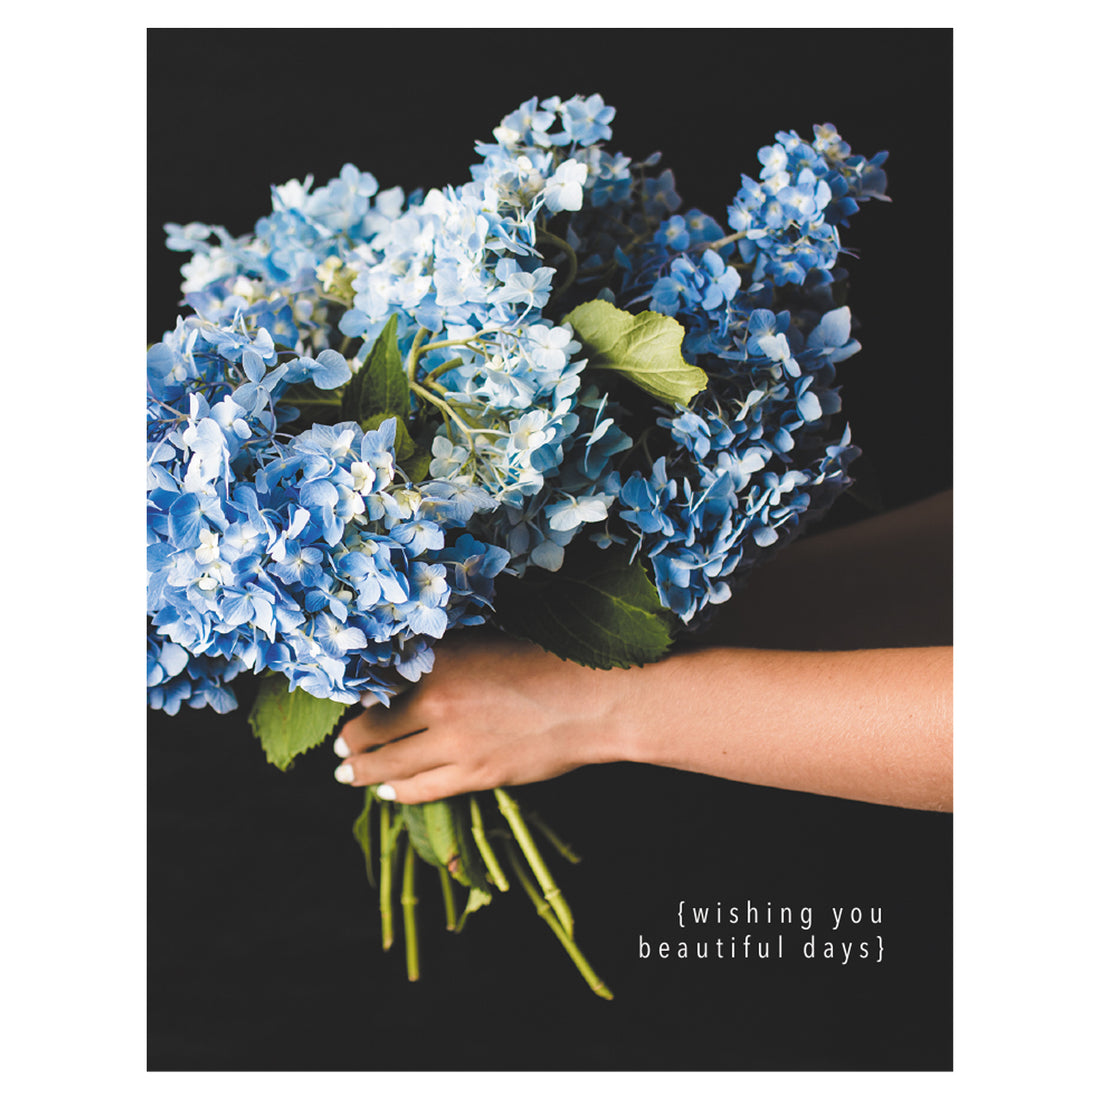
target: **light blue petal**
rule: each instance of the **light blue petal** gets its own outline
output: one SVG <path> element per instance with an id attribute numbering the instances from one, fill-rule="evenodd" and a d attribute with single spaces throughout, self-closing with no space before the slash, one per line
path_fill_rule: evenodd
<path id="1" fill-rule="evenodd" d="M 312 372 L 311 379 L 318 388 L 327 390 L 334 389 L 350 380 L 351 372 L 346 359 L 338 352 L 333 349 L 326 349 L 320 353 L 316 361 L 318 365 Z"/>
<path id="2" fill-rule="evenodd" d="M 798 411 L 803 420 L 809 422 L 815 421 L 821 417 L 822 413 L 821 407 L 817 397 L 812 391 L 808 390 L 799 397 L 797 405 Z"/>

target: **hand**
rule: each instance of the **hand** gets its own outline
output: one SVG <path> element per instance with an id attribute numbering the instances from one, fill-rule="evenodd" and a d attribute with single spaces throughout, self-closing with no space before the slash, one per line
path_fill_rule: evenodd
<path id="1" fill-rule="evenodd" d="M 388 784 L 397 802 L 420 804 L 465 792 L 546 780 L 586 764 L 622 759 L 619 743 L 624 728 L 630 689 L 639 670 L 597 671 L 559 659 L 534 645 L 487 631 L 463 631 L 458 639 L 449 638 L 437 647 L 434 670 L 387 707 L 375 704 L 345 724 L 334 748 L 347 756 L 336 777 L 355 786 Z"/>
<path id="2" fill-rule="evenodd" d="M 634 761 L 767 786 L 920 809 L 947 810 L 951 807 L 951 702 L 952 652 L 949 646 L 826 652 L 711 648 L 677 654 L 643 667 L 602 671 L 568 663 L 536 647 L 487 631 L 462 632 L 437 647 L 435 669 L 389 707 L 375 705 L 345 725 L 335 747 L 347 756 L 336 777 L 357 786 L 385 784 L 379 793 L 409 803 L 432 801 L 469 791 L 541 781 L 593 762 Z"/>

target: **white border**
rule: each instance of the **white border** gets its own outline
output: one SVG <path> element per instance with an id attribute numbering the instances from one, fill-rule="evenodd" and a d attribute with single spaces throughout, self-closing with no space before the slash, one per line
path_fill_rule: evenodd
<path id="1" fill-rule="evenodd" d="M 882 5 L 855 3 L 843 10 L 874 25 L 955 27 L 956 204 L 957 812 L 956 1069 L 952 1074 L 614 1074 L 616 1085 L 647 1096 L 673 1088 L 743 1090 L 750 1096 L 927 1096 L 930 1089 L 967 1097 L 1006 1085 L 1060 1095 L 1089 1078 L 1095 980 L 1090 882 L 1095 868 L 1091 802 L 1097 735 L 1086 697 L 1093 671 L 1095 394 L 1094 306 L 1077 289 L 1091 284 L 1094 136 L 1083 109 L 1095 102 L 1094 26 L 1068 5 L 978 7 Z M 192 1096 L 194 1075 L 145 1074 L 143 691 L 128 669 L 140 667 L 140 471 L 133 462 L 138 414 L 125 383 L 142 342 L 144 228 L 145 26 L 176 24 L 178 6 L 160 23 L 145 4 L 146 25 L 90 7 L 62 19 L 52 10 L 13 29 L 2 81 L 8 110 L 7 227 L 4 285 L 9 413 L 2 439 L 7 483 L 4 564 L 10 641 L 2 806 L 8 851 L 6 998 L 19 1017 L 6 1077 L 39 1082 L 51 1096 L 109 1082 L 113 1095 Z M 201 1087 L 212 1095 L 334 1096 L 442 1084 L 438 1075 L 400 1074 L 203 1074 Z M 508 1089 L 535 1100 L 563 1087 L 608 1087 L 607 1074 L 455 1075 L 446 1084 L 455 1096 Z M 592 4 L 558 3 L 527 24 L 514 4 L 478 4 L 483 26 L 592 23 Z M 188 25 L 245 26 L 261 13 L 253 6 L 197 3 L 187 9 Z M 388 25 L 376 5 L 328 3 L 319 26 Z M 597 24 L 660 25 L 655 5 L 603 4 Z M 469 9 L 431 5 L 414 13 L 438 26 L 471 24 Z M 298 25 L 302 6 L 272 2 L 262 10 L 267 25 Z M 819 4 L 786 3 L 782 22 L 817 25 Z"/>

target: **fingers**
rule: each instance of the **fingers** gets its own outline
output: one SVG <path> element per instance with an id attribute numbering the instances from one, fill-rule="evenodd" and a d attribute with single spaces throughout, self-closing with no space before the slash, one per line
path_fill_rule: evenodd
<path id="1" fill-rule="evenodd" d="M 381 746 L 373 751 L 354 753 L 347 756 L 337 770 L 336 779 L 353 786 L 365 786 L 407 779 L 421 772 L 451 763 L 444 737 L 430 730 L 425 730 Z"/>
<path id="2" fill-rule="evenodd" d="M 341 755 L 349 755 L 362 752 L 370 747 L 383 744 L 405 735 L 417 728 L 411 711 L 416 699 L 415 693 L 405 693 L 394 698 L 388 707 L 380 703 L 365 703 L 363 711 L 343 725 L 335 750 Z M 349 752 L 343 752 L 339 746 L 340 740 Z"/>
<path id="3" fill-rule="evenodd" d="M 401 762 L 376 766 L 374 759 L 379 753 L 359 754 L 349 758 L 336 769 L 336 779 L 351 786 L 378 785 L 377 794 L 380 799 L 405 804 L 415 804 L 448 798 L 480 788 L 464 768 L 456 764 L 448 763 L 416 771 L 409 771 L 408 765 Z M 376 773 L 390 777 L 383 781 L 375 777 Z"/>
<path id="4" fill-rule="evenodd" d="M 378 797 L 400 803 L 415 804 L 454 796 L 476 788 L 469 770 L 454 763 L 454 752 L 444 731 L 427 727 L 427 715 L 418 713 L 418 696 L 414 690 L 393 699 L 389 708 L 365 702 L 363 712 L 345 723 L 332 748 L 343 760 L 334 773 L 338 781 L 354 787 L 378 786 Z M 424 728 L 416 729 L 417 723 L 424 723 Z"/>
<path id="5" fill-rule="evenodd" d="M 380 786 L 378 793 L 380 798 L 392 793 L 390 800 L 403 804 L 416 804 L 448 798 L 479 788 L 473 786 L 465 770 L 458 765 L 449 764 L 416 774 L 410 778 L 386 783 L 387 790 Z"/>

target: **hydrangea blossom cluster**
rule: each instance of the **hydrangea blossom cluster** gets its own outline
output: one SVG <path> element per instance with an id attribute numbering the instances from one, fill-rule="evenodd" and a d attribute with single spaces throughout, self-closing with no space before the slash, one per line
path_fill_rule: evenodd
<path id="1" fill-rule="evenodd" d="M 365 433 L 358 423 L 317 424 L 282 443 L 275 437 L 281 391 L 296 378 L 329 389 L 350 377 L 346 361 L 331 350 L 315 360 L 302 356 L 268 370 L 262 353 L 277 358 L 267 339 L 234 343 L 190 317 L 150 351 L 148 491 L 150 645 L 148 657 L 150 704 L 174 714 L 182 701 L 224 712 L 237 704 L 228 683 L 242 670 L 280 672 L 295 686 L 321 697 L 352 703 L 368 690 L 387 695 L 393 688 L 382 672 L 389 667 L 413 681 L 432 666 L 430 643 L 451 627 L 482 622 L 495 577 L 507 562 L 506 550 L 481 543 L 465 530 L 472 515 L 492 503 L 483 491 L 430 480 L 415 487 L 396 482 L 395 419 Z"/>
<path id="2" fill-rule="evenodd" d="M 682 214 L 671 171 L 607 150 L 615 110 L 595 96 L 530 100 L 500 121 L 465 183 L 408 195 L 349 164 L 321 188 L 309 177 L 272 188 L 272 212 L 241 238 L 216 225 L 168 225 L 168 247 L 192 255 L 182 268 L 185 315 L 148 353 L 150 704 L 174 712 L 182 702 L 224 710 L 235 704 L 230 682 L 241 671 L 281 673 L 293 688 L 349 703 L 367 691 L 388 694 L 393 671 L 413 680 L 431 667 L 433 643 L 447 631 L 490 618 L 496 576 L 561 568 L 571 541 L 585 535 L 601 547 L 625 546 L 648 562 L 662 603 L 687 623 L 730 596 L 730 580 L 794 533 L 848 483 L 850 433 L 829 426 L 840 405 L 834 366 L 858 350 L 848 310 L 832 298 L 841 227 L 864 199 L 885 196 L 884 158 L 853 157 L 832 126 L 817 126 L 811 143 L 788 131 L 760 151 L 761 177 L 744 179 L 722 225 L 698 209 Z M 586 297 L 673 317 L 684 327 L 683 357 L 706 369 L 710 384 L 689 405 L 661 406 L 589 365 L 566 313 Z M 343 417 L 341 396 L 391 325 L 408 387 L 408 413 L 363 424 Z"/>
<path id="3" fill-rule="evenodd" d="M 800 523 L 824 510 L 850 482 L 846 468 L 858 454 L 847 428 L 829 436 L 829 418 L 841 408 L 834 367 L 861 347 L 851 336 L 851 311 L 833 302 L 834 269 L 840 250 L 838 228 L 868 198 L 885 199 L 884 152 L 869 160 L 853 156 L 832 125 L 816 126 L 812 144 L 792 132 L 776 134 L 776 144 L 759 149 L 760 180 L 746 178 L 728 211 L 729 234 L 699 209 L 663 217 L 631 255 L 620 243 L 613 252 L 622 277 L 604 294 L 628 308 L 642 305 L 677 319 L 685 327 L 685 358 L 707 366 L 710 384 L 693 409 L 658 417 L 657 424 L 668 430 L 671 444 L 646 472 L 632 471 L 619 492 L 620 513 L 650 560 L 663 603 L 689 624 L 703 608 L 730 598 L 728 579 L 738 570 L 743 576 L 764 548 L 775 548 L 797 532 Z M 669 174 L 644 182 L 631 221 L 636 237 L 647 216 L 678 209 L 680 202 Z"/>

